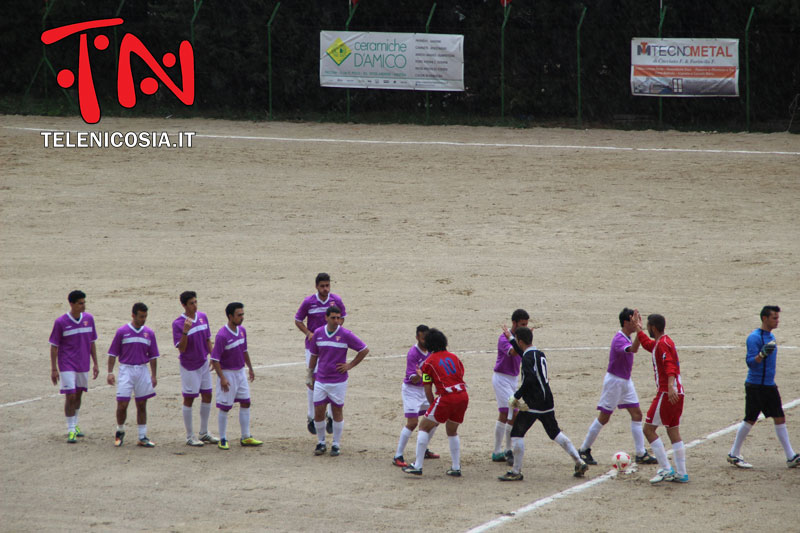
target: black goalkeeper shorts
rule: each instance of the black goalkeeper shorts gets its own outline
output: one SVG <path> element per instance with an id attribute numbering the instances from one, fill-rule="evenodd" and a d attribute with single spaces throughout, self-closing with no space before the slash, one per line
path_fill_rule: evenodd
<path id="1" fill-rule="evenodd" d="M 784 417 L 781 398 L 777 386 L 755 385 L 756 384 L 745 383 L 746 402 L 745 403 L 745 415 L 744 420 L 750 422 L 754 422 L 758 419 L 759 413 L 763 413 L 765 417 Z"/>
<path id="2" fill-rule="evenodd" d="M 551 440 L 555 439 L 561 431 L 559 427 L 553 411 L 545 413 L 535 413 L 528 411 L 519 411 L 511 431 L 511 437 L 524 437 L 527 432 L 532 426 L 536 420 L 540 420 L 548 436 Z"/>

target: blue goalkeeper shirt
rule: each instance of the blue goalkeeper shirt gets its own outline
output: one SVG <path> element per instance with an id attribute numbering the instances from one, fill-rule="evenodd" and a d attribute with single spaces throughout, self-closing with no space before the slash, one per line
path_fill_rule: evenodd
<path id="1" fill-rule="evenodd" d="M 748 336 L 746 344 L 747 348 L 746 362 L 748 367 L 748 374 L 746 379 L 746 383 L 758 385 L 762 385 L 775 386 L 777 347 L 773 353 L 760 362 L 756 362 L 756 356 L 760 353 L 763 346 L 768 343 L 775 340 L 775 336 L 770 332 L 757 328 Z"/>

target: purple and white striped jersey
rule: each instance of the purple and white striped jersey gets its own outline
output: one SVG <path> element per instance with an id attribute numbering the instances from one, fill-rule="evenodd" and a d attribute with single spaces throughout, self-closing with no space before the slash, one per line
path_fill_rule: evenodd
<path id="1" fill-rule="evenodd" d="M 635 355 L 631 352 L 625 350 L 632 345 L 632 340 L 620 330 L 616 334 L 613 339 L 610 347 L 609 358 L 609 363 L 607 368 L 607 372 L 623 379 L 631 379 L 632 367 Z"/>
<path id="2" fill-rule="evenodd" d="M 518 376 L 520 372 L 521 358 L 513 349 L 510 343 L 506 338 L 504 334 L 500 334 L 498 341 L 497 354 L 497 359 L 493 371 L 511 376 Z"/>
<path id="3" fill-rule="evenodd" d="M 89 372 L 90 365 L 91 344 L 96 341 L 98 337 L 96 331 L 93 316 L 88 313 L 82 313 L 77 320 L 67 313 L 55 320 L 49 341 L 50 344 L 58 348 L 57 362 L 59 371 Z"/>
<path id="4" fill-rule="evenodd" d="M 345 363 L 348 349 L 360 352 L 368 346 L 352 332 L 340 326 L 332 333 L 328 333 L 326 325 L 315 330 L 311 342 L 310 351 L 312 355 L 318 355 L 318 364 L 315 379 L 321 383 L 340 383 L 346 381 L 348 377 L 348 373 L 338 373 L 337 364 Z"/>
<path id="5" fill-rule="evenodd" d="M 208 350 L 207 347 L 207 340 L 211 338 L 210 329 L 210 324 L 205 313 L 197 311 L 193 324 L 187 335 L 187 343 L 185 351 L 180 353 L 179 360 L 181 365 L 188 370 L 195 370 L 202 367 L 207 361 Z M 174 345 L 177 347 L 180 342 L 183 330 L 183 326 L 187 316 L 183 314 L 174 321 L 172 326 Z"/>
<path id="6" fill-rule="evenodd" d="M 129 323 L 119 328 L 116 332 L 108 351 L 109 356 L 117 357 L 120 364 L 135 365 L 142 365 L 148 363 L 151 359 L 159 358 L 159 353 L 154 332 L 148 327 L 143 325 L 138 331 Z"/>
<path id="7" fill-rule="evenodd" d="M 334 306 L 338 307 L 341 311 L 341 316 L 346 318 L 346 312 L 345 307 L 340 297 L 333 293 L 329 293 L 327 298 L 324 301 L 320 299 L 318 293 L 314 293 L 303 300 L 295 316 L 295 320 L 301 322 L 306 321 L 306 326 L 309 331 L 314 332 L 319 328 L 326 325 L 326 312 L 329 307 Z M 311 343 L 307 338 L 305 348 L 310 349 Z"/>
<path id="8" fill-rule="evenodd" d="M 423 352 L 417 343 L 407 352 L 407 363 L 405 375 L 403 382 L 409 385 L 422 387 L 423 385 L 421 379 L 415 384 L 410 381 L 410 379 L 413 375 L 417 375 L 417 371 L 430 354 L 430 352 Z"/>
<path id="9" fill-rule="evenodd" d="M 210 357 L 212 360 L 219 361 L 221 368 L 225 370 L 239 370 L 245 366 L 245 361 L 244 354 L 247 350 L 246 330 L 242 325 L 238 326 L 236 331 L 231 330 L 227 323 L 216 335 L 212 352 Z"/>

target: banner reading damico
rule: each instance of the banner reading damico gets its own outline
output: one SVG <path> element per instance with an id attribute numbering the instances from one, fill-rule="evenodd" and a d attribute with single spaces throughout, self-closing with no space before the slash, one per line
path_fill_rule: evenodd
<path id="1" fill-rule="evenodd" d="M 438 91 L 464 91 L 464 74 L 463 35 L 416 33 L 389 33 L 320 31 L 320 85 L 326 87 L 419 90 Z"/>
<path id="2" fill-rule="evenodd" d="M 738 83 L 739 72 L 738 39 L 666 39 L 634 38 L 631 42 L 631 90 L 633 95 L 645 96 L 694 97 L 732 97 L 739 96 Z"/>

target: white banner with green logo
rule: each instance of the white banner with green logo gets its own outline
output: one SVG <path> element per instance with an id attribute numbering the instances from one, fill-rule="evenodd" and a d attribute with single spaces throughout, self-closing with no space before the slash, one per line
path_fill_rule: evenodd
<path id="1" fill-rule="evenodd" d="M 366 32 L 320 31 L 320 86 L 329 87 L 445 91 L 464 91 L 464 74 L 463 35 L 416 33 L 382 33 Z"/>

